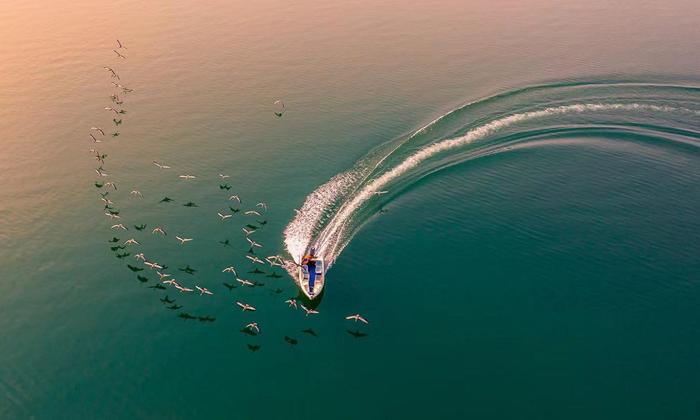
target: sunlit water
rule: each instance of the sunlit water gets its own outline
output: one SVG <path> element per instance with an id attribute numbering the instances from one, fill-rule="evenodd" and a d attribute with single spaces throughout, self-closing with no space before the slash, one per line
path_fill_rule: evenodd
<path id="1" fill-rule="evenodd" d="M 1 418 L 413 418 L 698 418 L 699 324 L 700 181 L 697 5 L 693 2 L 494 2 L 211 2 L 196 6 L 188 2 L 30 3 L 10 1 L 0 9 L 0 217 L 0 389 Z M 280 278 L 253 273 L 241 227 L 267 220 L 251 237 L 265 246 L 256 253 L 294 258 L 312 243 L 333 263 L 317 315 L 306 317 L 283 302 L 299 293 L 292 280 L 279 268 Z M 186 285 L 209 287 L 213 297 L 147 288 L 158 280 L 154 271 L 130 272 L 140 250 Z M 103 166 L 119 189 L 108 194 L 123 219 L 109 221 L 100 199 L 92 147 L 108 155 Z M 123 123 L 116 127 L 108 110 L 114 81 L 102 66 L 113 67 L 133 93 L 122 94 Z M 236 281 L 220 270 L 229 265 L 265 286 L 227 290 L 221 283 Z M 139 239 L 125 259 L 116 259 L 108 239 Z M 93 125 L 121 133 L 95 146 L 88 135 Z M 234 192 L 242 198 L 241 212 L 224 222 L 215 214 L 238 204 L 227 199 Z M 270 206 L 260 218 L 241 215 L 261 200 Z M 262 333 L 253 337 L 239 331 L 248 322 L 259 322 Z M 343 319 L 358 311 L 371 321 L 366 327 Z M 217 318 L 210 323 L 178 318 L 180 312 Z M 159 300 L 167 294 L 184 308 L 169 311 Z M 127 48 L 122 61 L 112 52 L 118 37 Z M 240 312 L 236 299 L 256 305 L 256 313 Z M 282 119 L 273 115 L 278 97 L 287 105 Z M 149 233 L 155 225 L 167 229 L 167 239 Z M 127 233 L 110 230 L 119 221 L 131 227 Z M 199 270 L 192 276 L 177 270 L 187 264 Z M 160 171 L 151 161 L 166 162 L 173 169 Z M 174 235 L 195 238 L 180 246 Z"/>

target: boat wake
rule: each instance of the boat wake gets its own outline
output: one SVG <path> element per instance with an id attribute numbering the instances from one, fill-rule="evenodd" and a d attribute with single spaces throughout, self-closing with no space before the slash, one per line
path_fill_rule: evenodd
<path id="1" fill-rule="evenodd" d="M 284 232 L 284 241 L 288 252 L 297 263 L 309 246 L 315 246 L 317 254 L 323 257 L 329 268 L 358 230 L 378 209 L 417 181 L 434 172 L 468 160 L 505 151 L 518 144 L 564 133 L 568 135 L 597 131 L 638 133 L 649 139 L 672 140 L 691 147 L 699 146 L 700 87 L 641 83 L 562 83 L 528 87 L 496 95 L 466 104 L 439 117 L 415 131 L 381 145 L 362 159 L 351 169 L 335 176 L 310 194 Z"/>

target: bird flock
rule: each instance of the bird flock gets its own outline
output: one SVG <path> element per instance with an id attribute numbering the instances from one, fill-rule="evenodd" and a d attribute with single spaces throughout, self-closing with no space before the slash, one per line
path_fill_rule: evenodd
<path id="1" fill-rule="evenodd" d="M 184 320 L 196 320 L 201 323 L 213 323 L 217 318 L 209 314 L 193 314 L 184 310 L 190 299 L 210 299 L 214 296 L 223 294 L 228 298 L 235 293 L 235 298 L 231 299 L 233 314 L 239 313 L 240 332 L 249 337 L 261 335 L 262 329 L 254 317 L 258 310 L 249 300 L 250 296 L 244 290 L 264 287 L 266 283 L 250 278 L 243 278 L 243 272 L 235 265 L 228 264 L 221 269 L 222 280 L 216 280 L 224 289 L 217 290 L 210 282 L 205 285 L 196 275 L 198 270 L 188 264 L 175 266 L 177 271 L 142 249 L 142 242 L 174 241 L 185 250 L 201 239 L 177 232 L 171 235 L 165 225 L 149 225 L 140 221 L 134 225 L 136 216 L 128 217 L 117 207 L 117 196 L 128 190 L 128 200 L 150 200 L 154 206 L 173 206 L 182 201 L 166 196 L 160 199 L 147 197 L 139 190 L 131 186 L 125 190 L 114 181 L 115 177 L 106 167 L 109 156 L 104 150 L 115 147 L 126 119 L 126 99 L 135 90 L 124 85 L 121 76 L 113 66 L 104 66 L 112 88 L 109 97 L 110 103 L 102 108 L 110 115 L 109 130 L 104 126 L 91 126 L 88 133 L 92 146 L 89 151 L 98 163 L 94 170 L 98 178 L 94 182 L 105 217 L 109 220 L 111 238 L 107 241 L 112 252 L 117 259 L 127 261 L 126 266 L 140 284 L 148 284 L 148 288 L 165 294 L 158 299 L 167 310 L 176 311 L 178 317 Z M 237 243 L 227 238 L 217 243 L 225 248 L 233 248 L 235 244 L 245 243 L 248 248 L 244 255 L 246 263 L 251 269 L 247 273 L 256 276 L 264 275 L 268 278 L 275 279 L 283 277 L 279 271 L 294 272 L 294 262 L 276 254 L 264 256 L 266 247 L 256 239 L 256 234 L 267 225 L 268 203 L 260 201 L 246 209 L 240 196 L 231 192 L 230 176 L 220 172 L 214 179 L 225 204 L 224 209 L 210 216 L 226 227 L 240 221 L 240 238 Z M 300 310 L 307 317 L 318 315 L 319 311 L 302 303 L 303 295 L 299 293 L 297 297 L 278 301 L 294 311 Z M 159 159 L 149 161 L 155 172 L 167 176 L 176 171 L 172 166 Z M 127 60 L 127 48 L 120 40 L 116 40 L 116 47 L 112 49 L 118 61 Z M 201 174 L 183 173 L 177 175 L 177 179 L 187 183 L 200 181 L 208 177 Z M 276 100 L 273 104 L 278 107 L 274 114 L 279 119 L 285 114 L 286 108 L 282 100 Z M 367 324 L 367 320 L 359 314 L 347 315 L 345 320 Z M 290 345 L 298 345 L 298 339 L 285 335 L 283 340 Z M 247 343 L 247 348 L 254 352 L 261 348 L 260 343 Z M 345 330 L 352 336 L 356 338 L 367 336 L 364 332 Z M 192 208 L 199 207 L 194 201 L 185 201 L 181 207 Z M 316 332 L 310 327 L 300 332 L 316 337 Z M 284 288 L 270 288 L 273 296 L 282 293 Z"/>

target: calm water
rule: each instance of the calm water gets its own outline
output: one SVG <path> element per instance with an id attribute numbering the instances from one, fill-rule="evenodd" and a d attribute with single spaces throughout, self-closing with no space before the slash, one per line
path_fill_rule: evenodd
<path id="1" fill-rule="evenodd" d="M 0 268 L 0 418 L 502 418 L 700 418 L 700 262 L 700 163 L 699 16 L 696 1 L 549 2 L 537 1 L 226 2 L 26 2 L 8 0 L 0 7 Z M 252 274 L 241 225 L 268 220 L 252 237 L 265 246 L 258 255 L 285 254 L 317 242 L 333 265 L 317 315 L 306 317 L 283 303 L 298 292 L 290 278 Z M 183 284 L 208 286 L 213 297 L 149 289 L 158 280 L 154 271 L 130 272 L 137 251 L 163 264 Z M 93 147 L 108 155 L 104 167 L 119 189 L 108 194 L 123 219 L 111 223 L 98 194 Z M 123 124 L 112 124 L 110 75 L 102 66 L 112 66 L 132 93 L 122 94 Z M 265 200 L 270 210 L 260 218 L 237 215 L 223 223 L 215 213 L 228 210 L 233 192 L 242 196 L 244 211 Z M 234 281 L 220 269 L 229 265 L 265 286 L 227 290 L 221 283 Z M 124 260 L 116 259 L 109 238 L 139 240 Z M 95 146 L 89 136 L 91 126 L 104 127 L 109 137 Z M 242 326 L 255 320 L 263 330 L 258 337 L 240 333 Z M 212 324 L 176 317 L 181 312 L 217 318 Z M 358 311 L 371 321 L 366 327 L 343 319 Z M 167 294 L 184 308 L 169 311 L 159 300 Z M 235 299 L 256 305 L 256 313 L 241 313 Z M 118 37 L 127 48 L 122 61 L 112 51 Z M 287 105 L 283 118 L 273 116 L 278 97 Z M 159 224 L 170 233 L 166 239 L 149 234 Z M 130 226 L 128 233 L 109 230 L 118 221 Z M 187 264 L 199 270 L 192 276 L 177 270 Z M 172 165 L 170 171 L 156 169 L 153 159 Z M 181 247 L 174 236 L 195 238 Z M 133 188 L 143 192 L 142 200 L 128 195 Z M 180 174 L 195 174 L 197 180 L 181 181 Z"/>

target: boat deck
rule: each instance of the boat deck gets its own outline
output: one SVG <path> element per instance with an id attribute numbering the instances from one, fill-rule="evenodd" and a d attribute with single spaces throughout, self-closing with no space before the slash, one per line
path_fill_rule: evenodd
<path id="1" fill-rule="evenodd" d="M 315 265 L 314 270 L 310 272 L 306 265 L 301 265 L 299 268 L 298 281 L 303 292 L 311 299 L 312 299 L 320 294 L 323 288 L 325 279 L 323 259 L 314 259 Z"/>

